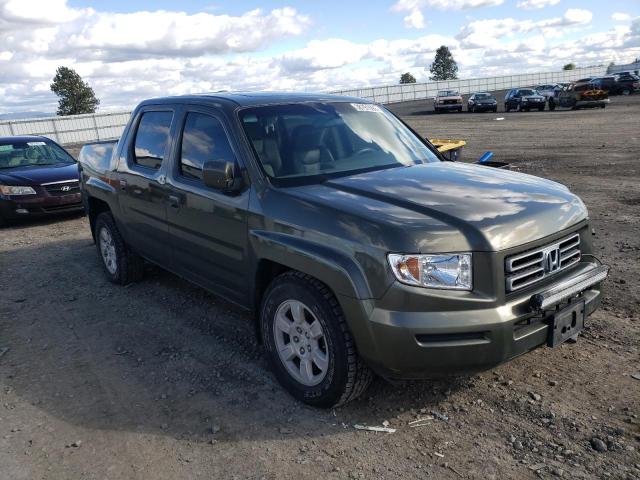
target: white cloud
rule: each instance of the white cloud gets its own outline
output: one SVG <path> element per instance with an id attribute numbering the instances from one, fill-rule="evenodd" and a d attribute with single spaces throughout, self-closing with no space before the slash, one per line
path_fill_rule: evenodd
<path id="1" fill-rule="evenodd" d="M 548 6 L 552 6 L 558 4 L 561 0 L 523 0 L 517 3 L 517 8 L 528 9 L 540 9 Z"/>
<path id="2" fill-rule="evenodd" d="M 27 110 L 55 110 L 56 98 L 48 89 L 56 68 L 61 65 L 72 67 L 92 85 L 101 101 L 101 109 L 131 108 L 139 101 L 148 97 L 222 90 L 287 90 L 326 91 L 373 85 L 396 84 L 401 73 L 409 71 L 420 81 L 428 80 L 428 68 L 438 47 L 447 44 L 457 61 L 463 78 L 559 69 L 563 64 L 571 62 L 582 65 L 625 63 L 640 55 L 640 19 L 602 31 L 593 31 L 590 11 L 570 8 L 563 15 L 535 20 L 500 18 L 470 21 L 454 35 L 429 34 L 414 38 L 383 39 L 360 43 L 339 38 L 314 37 L 290 49 L 283 40 L 308 32 L 311 19 L 294 9 L 285 7 L 270 11 L 253 11 L 234 16 L 218 14 L 219 10 L 194 14 L 162 11 L 122 14 L 70 8 L 65 0 L 0 0 L 0 112 Z M 441 0 L 403 0 L 407 17 L 429 5 L 459 8 L 462 4 L 479 6 L 484 0 L 445 2 Z M 410 26 L 421 26 L 417 15 Z M 272 45 L 277 53 L 268 53 Z"/>
<path id="3" fill-rule="evenodd" d="M 632 19 L 631 14 L 616 12 L 611 15 L 611 19 L 618 22 L 622 22 L 627 21 Z"/>
<path id="4" fill-rule="evenodd" d="M 424 23 L 424 17 L 422 13 L 419 9 L 413 9 L 408 15 L 404 17 L 404 23 L 407 28 L 411 28 L 420 29 L 424 28 L 425 24 Z"/>
<path id="5" fill-rule="evenodd" d="M 571 26 L 589 24 L 592 19 L 592 14 L 589 10 L 575 9 L 568 9 L 562 17 L 558 17 L 536 21 L 510 18 L 479 20 L 470 23 L 463 27 L 456 37 L 466 48 L 480 48 L 493 46 L 500 43 L 505 38 L 511 38 L 516 36 L 533 32 L 542 32 L 547 36 L 551 37 L 563 34 L 562 28 Z"/>
<path id="6" fill-rule="evenodd" d="M 497 6 L 503 4 L 505 0 L 399 0 L 392 6 L 392 10 L 400 12 L 406 11 L 410 12 L 427 8 L 433 8 L 441 10 L 460 10 L 493 6 Z"/>

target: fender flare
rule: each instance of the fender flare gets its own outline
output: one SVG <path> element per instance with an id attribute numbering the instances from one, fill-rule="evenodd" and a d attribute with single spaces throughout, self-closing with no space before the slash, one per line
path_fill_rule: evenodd
<path id="1" fill-rule="evenodd" d="M 259 260 L 268 260 L 298 271 L 309 274 L 329 286 L 336 296 L 344 296 L 359 299 L 369 299 L 373 297 L 364 273 L 355 260 L 339 250 L 330 246 L 299 237 L 284 233 L 252 230 L 249 235 L 249 239 L 257 265 Z"/>

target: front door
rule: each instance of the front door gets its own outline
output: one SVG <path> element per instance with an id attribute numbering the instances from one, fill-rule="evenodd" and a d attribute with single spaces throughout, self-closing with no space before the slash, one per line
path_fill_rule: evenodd
<path id="1" fill-rule="evenodd" d="M 247 233 L 247 211 L 249 199 L 249 188 L 232 196 L 204 185 L 202 178 L 202 167 L 207 160 L 226 160 L 238 164 L 239 157 L 233 140 L 224 126 L 223 119 L 214 109 L 194 107 L 185 109 L 180 118 L 180 131 L 168 177 L 169 192 L 168 220 L 174 270 L 186 278 L 239 303 L 246 303 L 248 298 Z"/>
<path id="2" fill-rule="evenodd" d="M 139 254 L 160 265 L 168 267 L 167 260 L 169 256 L 166 193 L 166 160 L 170 147 L 171 131 L 174 113 L 170 108 L 162 110 L 144 110 L 139 114 L 133 135 L 128 139 L 123 151 L 124 161 L 120 161 L 118 168 L 120 183 L 119 199 L 123 232 L 128 244 Z"/>

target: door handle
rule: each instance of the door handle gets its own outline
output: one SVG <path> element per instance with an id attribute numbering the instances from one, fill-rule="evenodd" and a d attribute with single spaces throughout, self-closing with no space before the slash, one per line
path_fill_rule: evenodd
<path id="1" fill-rule="evenodd" d="M 179 208 L 180 204 L 180 199 L 178 196 L 174 195 L 169 195 L 168 198 L 169 205 L 174 208 Z"/>

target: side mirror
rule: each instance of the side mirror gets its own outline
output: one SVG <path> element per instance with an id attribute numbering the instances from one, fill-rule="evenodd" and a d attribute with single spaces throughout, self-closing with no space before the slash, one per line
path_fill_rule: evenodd
<path id="1" fill-rule="evenodd" d="M 203 181 L 206 186 L 220 190 L 226 193 L 231 193 L 239 190 L 241 186 L 241 177 L 236 175 L 236 163 L 223 160 L 209 160 L 204 163 L 203 168 Z"/>

